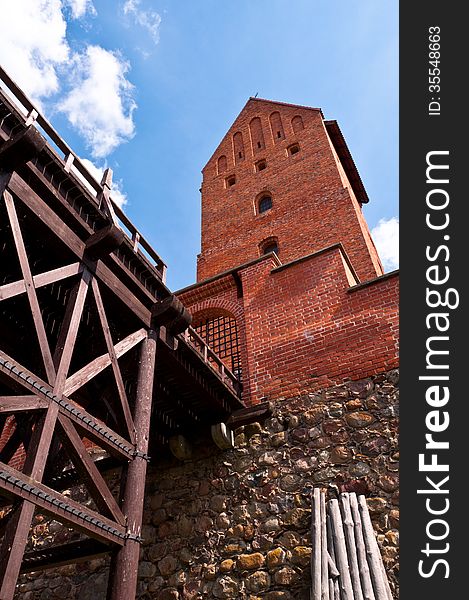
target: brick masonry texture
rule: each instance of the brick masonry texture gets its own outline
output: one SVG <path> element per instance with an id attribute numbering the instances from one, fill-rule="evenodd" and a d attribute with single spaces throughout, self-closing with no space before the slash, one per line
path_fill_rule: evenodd
<path id="1" fill-rule="evenodd" d="M 202 244 L 198 262 L 198 282 L 260 256 L 259 244 L 270 238 L 277 238 L 280 258 L 284 263 L 311 253 L 338 242 L 343 244 L 361 280 L 371 279 L 383 273 L 382 268 L 359 204 L 330 139 L 320 110 L 250 99 L 203 170 L 202 197 Z M 265 192 L 273 198 L 273 208 L 259 215 L 257 202 Z M 292 120 L 300 117 L 303 128 L 293 131 Z M 300 151 L 290 156 L 288 148 L 297 143 Z M 257 171 L 256 166 L 261 159 L 267 164 L 265 169 Z M 230 186 L 227 181 L 234 175 L 236 182 Z M 278 138 L 278 118 L 283 125 Z M 235 136 L 242 139 L 242 146 L 236 143 Z M 258 133 L 258 127 L 262 128 L 262 139 Z"/>
<path id="2" fill-rule="evenodd" d="M 398 461 L 397 432 L 398 393 L 398 371 L 392 370 L 386 373 L 277 402 L 269 419 L 263 423 L 254 423 L 237 429 L 235 449 L 221 452 L 205 438 L 194 439 L 193 459 L 184 463 L 171 459 L 158 459 L 150 470 L 147 485 L 138 590 L 138 600 L 188 600 L 203 599 L 264 600 L 309 600 L 311 543 L 311 491 L 315 485 L 326 488 L 330 498 L 342 490 L 365 494 L 393 592 L 397 599 L 399 498 L 397 478 Z M 22 577 L 17 598 L 23 600 L 105 600 L 108 561 L 97 559 L 89 562 Z M 64 542 L 71 534 L 56 522 L 37 521 L 33 539 L 37 547 L 46 546 L 58 537 Z"/>
<path id="3" fill-rule="evenodd" d="M 341 383 L 346 378 L 357 379 L 397 367 L 398 337 L 398 278 L 396 273 L 377 278 L 364 285 L 356 285 L 342 248 L 336 245 L 331 248 L 289 265 L 281 266 L 272 254 L 239 269 L 238 274 L 242 284 L 243 296 L 239 298 L 239 292 L 233 275 L 227 275 L 211 282 L 193 287 L 180 293 L 180 297 L 193 313 L 195 321 L 208 311 L 224 311 L 235 316 L 239 324 L 244 392 L 244 402 L 254 404 L 264 399 L 275 400 Z"/>

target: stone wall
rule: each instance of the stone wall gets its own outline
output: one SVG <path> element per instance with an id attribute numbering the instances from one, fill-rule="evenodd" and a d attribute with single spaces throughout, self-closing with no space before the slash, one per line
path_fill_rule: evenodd
<path id="1" fill-rule="evenodd" d="M 397 430 L 398 372 L 394 370 L 368 379 L 351 382 L 322 391 L 277 402 L 272 417 L 262 424 L 254 423 L 237 429 L 235 449 L 222 452 L 202 439 L 195 441 L 193 459 L 182 464 L 168 458 L 155 463 L 148 476 L 138 596 L 140 600 L 222 599 L 251 600 L 309 600 L 310 576 L 310 495 L 314 486 L 326 487 L 331 497 L 341 491 L 365 493 L 394 593 L 397 598 L 399 500 Z M 22 579 L 18 596 L 22 600 L 52 600 L 58 598 L 73 600 L 104 600 L 108 560 L 97 559 L 88 563 L 63 567 L 46 573 L 30 574 Z"/>

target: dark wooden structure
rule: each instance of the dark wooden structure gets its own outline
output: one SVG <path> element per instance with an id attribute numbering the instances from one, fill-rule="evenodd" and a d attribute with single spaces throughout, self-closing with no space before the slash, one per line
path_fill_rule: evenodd
<path id="1" fill-rule="evenodd" d="M 157 456 L 178 435 L 229 420 L 241 408 L 239 381 L 190 326 L 190 315 L 165 285 L 165 264 L 112 200 L 110 170 L 98 184 L 77 157 L 1 68 L 0 71 L 0 436 L 0 506 L 5 516 L 0 521 L 0 600 L 12 600 L 20 571 L 31 571 L 112 553 L 108 598 L 115 600 L 131 600 L 135 595 L 146 470 L 149 456 Z M 61 522 L 83 534 L 78 540 L 36 552 L 25 552 L 35 511 Z M 120 496 L 108 487 L 105 470 L 122 469 Z M 90 501 L 83 504 L 62 493 L 78 483 L 86 488 Z"/>

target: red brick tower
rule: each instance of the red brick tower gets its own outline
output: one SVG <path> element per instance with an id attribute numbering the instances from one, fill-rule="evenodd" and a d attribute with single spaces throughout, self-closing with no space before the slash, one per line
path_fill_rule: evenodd
<path id="1" fill-rule="evenodd" d="M 250 98 L 203 170 L 202 199 L 202 246 L 198 261 L 198 283 L 181 290 L 178 295 L 193 313 L 195 327 L 232 370 L 242 375 L 245 402 L 254 403 L 263 398 L 274 399 L 293 396 L 353 379 L 369 376 L 397 367 L 397 272 L 385 275 L 360 208 L 369 199 L 336 121 L 324 121 L 321 110 L 265 100 Z"/>
<path id="2" fill-rule="evenodd" d="M 255 258 L 275 247 L 283 263 L 302 257 L 338 242 L 342 243 L 361 281 L 383 274 L 383 270 L 361 210 L 362 203 L 368 202 L 367 195 L 337 123 L 323 120 L 322 110 L 251 98 L 233 124 L 203 170 L 202 197 L 202 251 L 198 259 L 198 282 Z"/>

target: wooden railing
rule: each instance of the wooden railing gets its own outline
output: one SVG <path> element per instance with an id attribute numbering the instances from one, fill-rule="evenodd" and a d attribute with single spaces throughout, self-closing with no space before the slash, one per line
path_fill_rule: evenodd
<path id="1" fill-rule="evenodd" d="M 104 190 L 103 185 L 96 180 L 80 159 L 59 135 L 53 127 L 9 76 L 0 65 L 0 91 L 8 104 L 12 104 L 16 109 L 16 117 L 21 118 L 25 127 L 34 124 L 41 133 L 47 139 L 50 149 L 61 162 L 65 171 L 73 176 L 78 184 L 84 187 L 95 203 L 99 205 L 98 198 L 102 195 Z M 110 200 L 120 225 L 131 241 L 134 253 L 146 255 L 156 270 L 161 280 L 165 283 L 166 271 L 166 265 L 142 234 L 133 224 L 112 198 L 111 191 Z"/>
<path id="2" fill-rule="evenodd" d="M 224 364 L 222 360 L 210 347 L 206 342 L 193 328 L 189 327 L 182 335 L 187 342 L 200 354 L 206 364 L 212 367 L 218 374 L 223 382 L 234 390 L 237 395 L 241 396 L 242 387 L 241 383 L 234 373 Z"/>

